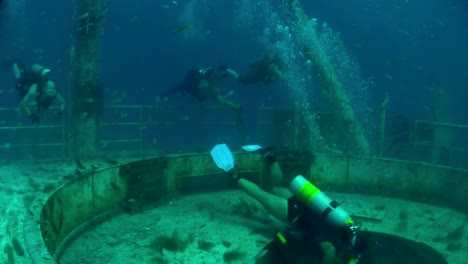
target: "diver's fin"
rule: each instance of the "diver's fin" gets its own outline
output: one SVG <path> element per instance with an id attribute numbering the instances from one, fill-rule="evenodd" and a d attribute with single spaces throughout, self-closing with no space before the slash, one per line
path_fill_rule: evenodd
<path id="1" fill-rule="evenodd" d="M 230 97 L 235 93 L 233 92 L 235 91 L 231 90 L 222 97 L 226 99 Z"/>
<path id="2" fill-rule="evenodd" d="M 247 152 L 256 152 L 261 150 L 263 148 L 259 145 L 244 145 L 246 146 L 242 146 L 242 149 Z"/>
<path id="3" fill-rule="evenodd" d="M 274 147 L 272 146 L 267 146 L 263 147 L 259 145 L 244 145 L 246 146 L 242 146 L 242 149 L 247 152 L 254 153 L 266 154 L 267 153 L 273 151 Z"/>
<path id="4" fill-rule="evenodd" d="M 228 172 L 234 169 L 234 159 L 232 154 L 230 150 L 226 144 L 219 144 L 214 146 L 210 153 L 214 161 L 218 167 L 226 172 Z"/>

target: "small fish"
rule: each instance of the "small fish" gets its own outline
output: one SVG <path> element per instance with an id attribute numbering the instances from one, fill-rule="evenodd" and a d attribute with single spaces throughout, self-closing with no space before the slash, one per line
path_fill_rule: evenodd
<path id="1" fill-rule="evenodd" d="M 4 144 L 0 146 L 0 148 L 7 150 L 10 150 L 12 148 L 12 144 L 10 143 L 4 143 Z"/>
<path id="2" fill-rule="evenodd" d="M 122 102 L 122 99 L 121 98 L 117 98 L 112 100 L 112 104 L 118 104 Z"/>
<path id="3" fill-rule="evenodd" d="M 445 24 L 442 20 L 438 19 L 434 19 L 434 20 L 438 26 L 442 27 L 446 27 L 446 22 Z"/>
<path id="4" fill-rule="evenodd" d="M 345 44 L 341 41 L 335 41 L 334 44 L 336 46 L 342 46 Z"/>
<path id="5" fill-rule="evenodd" d="M 188 116 L 181 116 L 180 119 L 182 121 L 186 121 L 190 120 L 190 117 Z"/>
<path id="6" fill-rule="evenodd" d="M 83 14 L 77 19 L 82 20 L 80 19 L 88 18 L 89 17 L 89 13 L 88 12 Z"/>
<path id="7" fill-rule="evenodd" d="M 170 8 L 170 6 L 168 5 L 162 5 L 161 8 L 166 9 Z"/>
<path id="8" fill-rule="evenodd" d="M 44 54 L 44 51 L 43 50 L 39 48 L 35 48 L 34 50 L 33 48 L 33 54 L 34 52 L 37 56 L 38 55 Z"/>
<path id="9" fill-rule="evenodd" d="M 88 115 L 88 113 L 86 112 L 84 112 L 80 114 L 80 120 L 84 120 Z"/>
<path id="10" fill-rule="evenodd" d="M 393 77 L 391 75 L 387 74 L 383 75 L 390 80 L 393 80 Z"/>
<path id="11" fill-rule="evenodd" d="M 418 70 L 422 71 L 423 69 L 424 71 L 424 68 L 420 66 L 419 66 L 414 67 Z"/>
<path id="12" fill-rule="evenodd" d="M 104 149 L 108 147 L 109 143 L 108 141 L 101 141 L 99 144 L 102 149 Z"/>
<path id="13" fill-rule="evenodd" d="M 181 26 L 177 28 L 175 28 L 177 29 L 173 31 L 173 34 L 179 34 L 187 31 L 191 29 L 192 28 L 192 24 L 186 24 Z"/>
<path id="14" fill-rule="evenodd" d="M 133 24 L 138 21 L 139 17 L 137 16 L 133 16 L 129 21 L 130 24 Z"/>

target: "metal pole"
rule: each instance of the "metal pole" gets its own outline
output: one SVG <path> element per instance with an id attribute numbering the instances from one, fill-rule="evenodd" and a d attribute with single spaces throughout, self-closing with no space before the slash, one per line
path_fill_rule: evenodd
<path id="1" fill-rule="evenodd" d="M 387 93 L 381 105 L 380 125 L 379 128 L 379 156 L 382 157 L 384 153 L 385 145 L 385 136 L 386 116 L 386 112 L 388 108 L 389 102 L 389 98 L 388 93 Z"/>
<path id="2" fill-rule="evenodd" d="M 73 137 L 73 148 L 75 157 L 84 160 L 93 158 L 96 154 L 97 141 L 102 105 L 102 88 L 100 82 L 100 68 L 99 64 L 101 56 L 101 46 L 104 27 L 104 20 L 107 12 L 105 0 L 77 0 L 77 9 L 78 13 L 75 17 L 74 36 L 74 42 L 72 43 L 71 64 L 72 111 Z"/>

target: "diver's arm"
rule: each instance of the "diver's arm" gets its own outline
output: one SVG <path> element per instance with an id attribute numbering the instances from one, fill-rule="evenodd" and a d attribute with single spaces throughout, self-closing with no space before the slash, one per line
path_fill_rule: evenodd
<path id="1" fill-rule="evenodd" d="M 240 108 L 240 105 L 238 104 L 236 104 L 228 100 L 223 96 L 222 95 L 218 95 L 217 94 L 216 99 L 220 104 L 236 109 L 236 110 Z"/>
<path id="2" fill-rule="evenodd" d="M 181 91 L 180 85 L 178 85 L 174 87 L 159 95 L 160 98 L 163 98 L 168 97 L 172 95 Z"/>
<path id="3" fill-rule="evenodd" d="M 22 74 L 20 66 L 19 66 L 16 62 L 12 64 L 12 70 L 14 77 L 17 82 L 20 82 L 21 80 Z"/>
<path id="4" fill-rule="evenodd" d="M 54 104 L 58 106 L 59 107 L 59 111 L 63 112 L 65 108 L 65 102 L 62 96 L 58 93 L 57 93 L 55 98 L 54 100 Z"/>
<path id="5" fill-rule="evenodd" d="M 20 104 L 20 108 L 27 116 L 31 116 L 32 114 L 31 106 L 33 106 L 34 105 L 38 95 L 37 90 L 37 86 L 38 85 L 34 84 L 29 88 L 28 92 L 21 102 Z"/>
<path id="6" fill-rule="evenodd" d="M 65 102 L 62 96 L 57 92 L 54 98 L 52 103 L 57 106 L 58 106 L 59 110 L 55 112 L 55 116 L 57 120 L 58 119 L 62 118 L 65 107 Z"/>
<path id="7" fill-rule="evenodd" d="M 226 71 L 229 76 L 237 80 L 239 76 L 237 72 L 232 69 L 228 68 L 227 67 Z"/>
<path id="8" fill-rule="evenodd" d="M 274 64 L 271 64 L 269 67 L 269 69 L 273 74 L 274 77 L 278 79 L 284 79 L 284 76 L 280 69 L 278 65 Z"/>

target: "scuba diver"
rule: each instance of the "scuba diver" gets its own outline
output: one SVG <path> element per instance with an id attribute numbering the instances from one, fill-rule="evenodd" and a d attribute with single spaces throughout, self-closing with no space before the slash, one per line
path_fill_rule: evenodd
<path id="1" fill-rule="evenodd" d="M 216 66 L 190 70 L 185 77 L 183 81 L 173 88 L 160 95 L 160 98 L 165 99 L 175 93 L 181 93 L 185 96 L 203 102 L 211 97 L 221 104 L 237 110 L 241 109 L 239 104 L 234 103 L 227 99 L 233 94 L 233 90 L 222 96 L 218 83 L 223 79 L 231 78 L 236 79 L 238 78 L 238 74 L 233 70 L 224 66 Z"/>
<path id="2" fill-rule="evenodd" d="M 20 105 L 20 109 L 34 124 L 38 124 L 41 121 L 39 117 L 42 112 L 48 110 L 53 105 L 57 105 L 59 110 L 55 113 L 55 117 L 58 119 L 62 117 L 65 106 L 64 100 L 60 94 L 57 91 L 55 87 L 55 83 L 51 78 L 51 70 L 42 66 L 37 64 L 33 64 L 30 71 L 26 71 L 23 63 L 19 60 L 15 60 L 11 63 L 11 67 L 15 80 L 15 87 L 21 100 Z"/>
<path id="3" fill-rule="evenodd" d="M 334 264 L 338 260 L 347 263 L 357 263 L 367 248 L 367 240 L 360 233 L 360 224 L 354 222 L 345 210 L 335 201 L 331 199 L 301 175 L 296 176 L 289 186 L 292 196 L 286 197 L 264 191 L 260 187 L 246 179 L 239 177 L 235 169 L 232 154 L 226 144 L 219 144 L 212 149 L 211 154 L 217 166 L 225 171 L 232 179 L 240 189 L 256 200 L 273 216 L 279 220 L 289 224 L 285 232 L 276 232 L 276 238 L 266 246 L 256 259 L 256 264 L 284 264 L 311 263 Z M 249 145 L 242 147 L 246 152 L 261 153 L 271 177 L 272 186 L 279 186 L 283 180 L 283 175 L 272 147 L 261 147 L 257 145 Z"/>
<path id="4" fill-rule="evenodd" d="M 247 85 L 269 85 L 274 82 L 278 80 L 283 78 L 283 74 L 280 70 L 284 67 L 284 63 L 280 59 L 277 54 L 266 54 L 266 55 L 249 65 L 249 70 L 245 73 L 239 75 L 238 79 L 242 84 Z"/>

